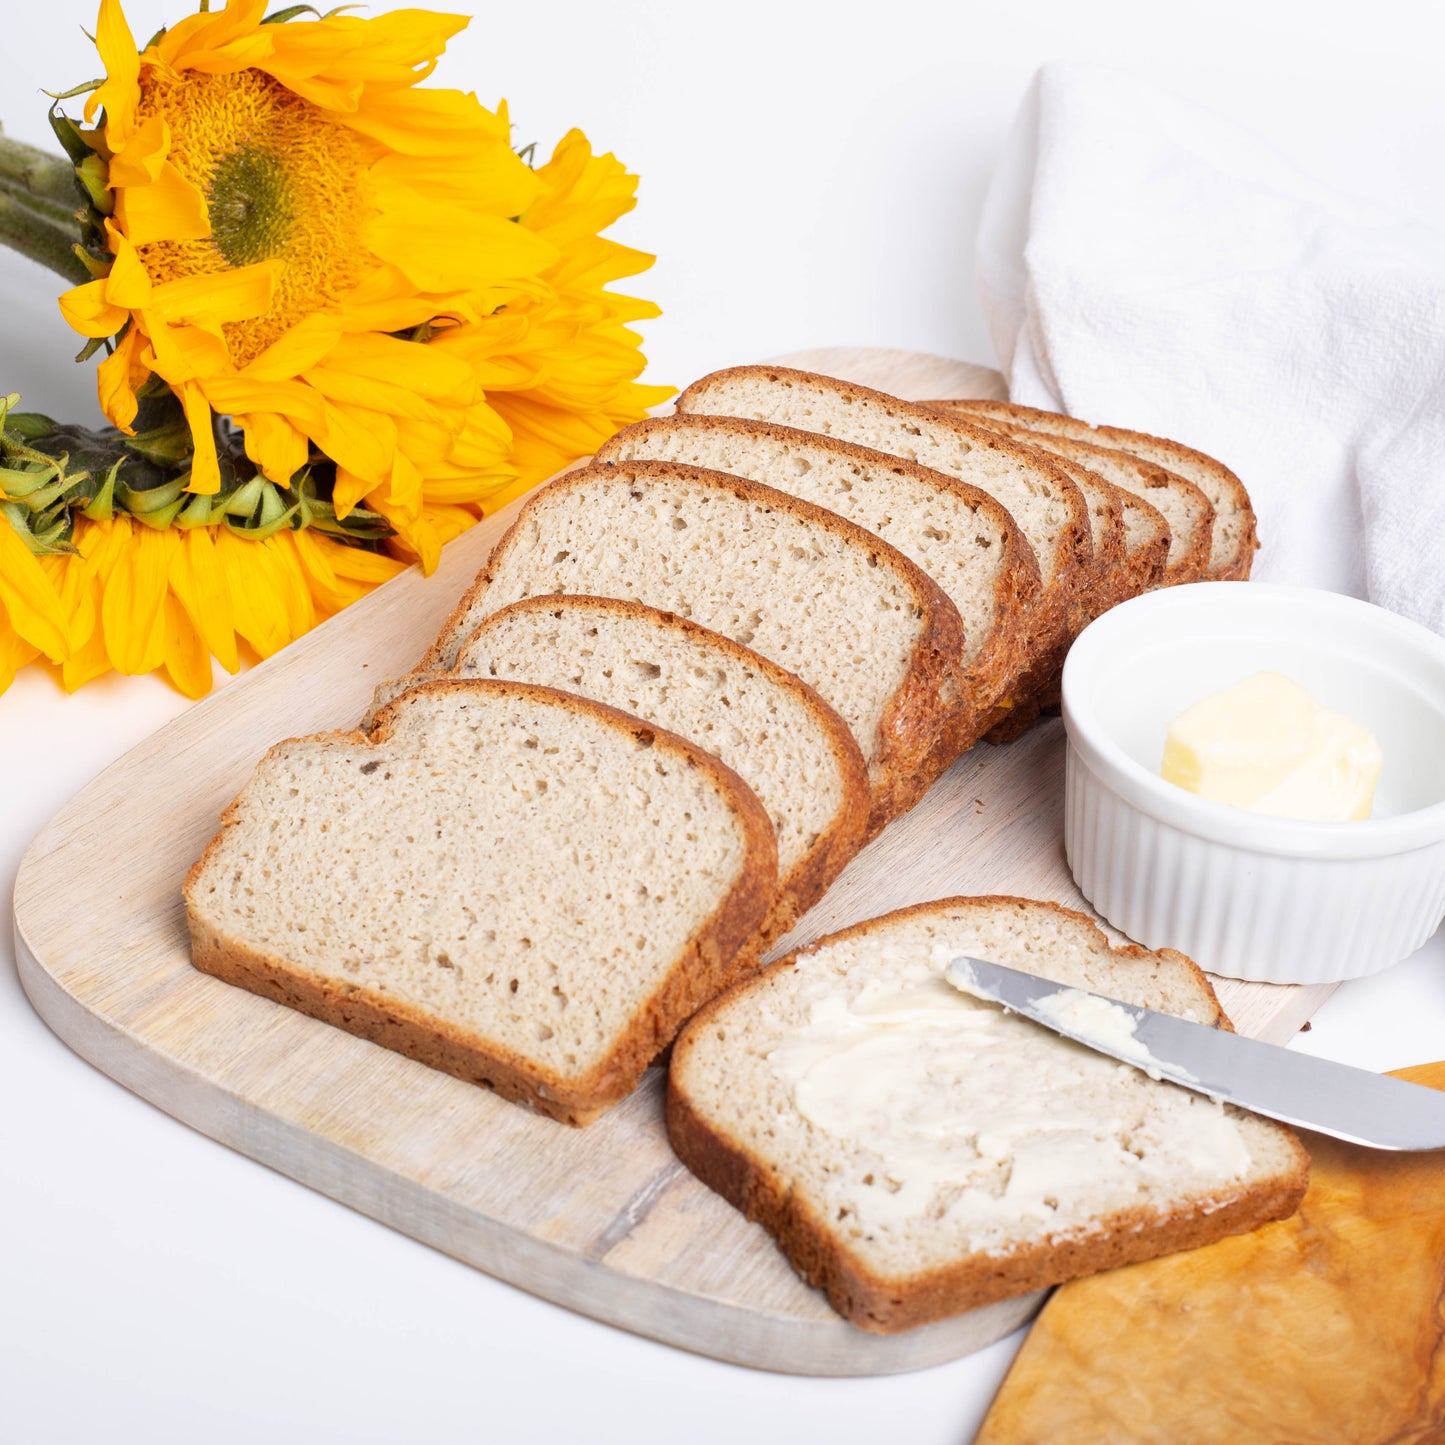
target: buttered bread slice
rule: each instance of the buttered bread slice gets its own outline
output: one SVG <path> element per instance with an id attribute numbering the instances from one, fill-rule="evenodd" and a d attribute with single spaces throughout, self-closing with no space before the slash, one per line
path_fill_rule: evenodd
<path id="1" fill-rule="evenodd" d="M 420 665 L 423 672 L 451 669 L 467 637 L 491 614 L 523 598 L 565 593 L 616 597 L 677 614 L 757 651 L 807 682 L 848 724 L 869 769 L 872 831 L 914 803 L 950 761 L 947 723 L 961 701 L 963 630 L 956 610 L 933 581 L 897 550 L 842 518 L 761 484 L 674 463 L 630 462 L 584 468 L 558 479 L 532 495 Z"/>
<path id="2" fill-rule="evenodd" d="M 451 681 L 421 685 L 382 710 L 373 733 L 333 733 L 280 743 L 262 759 L 187 880 L 185 890 L 193 962 L 199 969 L 573 1124 L 585 1123 L 629 1093 L 683 1021 L 724 984 L 733 955 L 761 923 L 776 888 L 776 845 L 769 820 L 752 792 L 716 758 L 678 737 L 581 697 L 507 681 Z"/>
<path id="3" fill-rule="evenodd" d="M 618 433 L 597 451 L 597 462 L 649 459 L 683 462 L 758 481 L 835 512 L 889 542 L 931 576 L 954 603 L 963 621 L 966 700 L 955 720 L 959 750 L 978 739 L 980 727 L 1019 670 L 1027 649 L 1025 627 L 1040 593 L 1038 567 L 1029 544 L 1007 509 L 990 494 L 943 473 L 813 432 L 732 417 L 678 415 L 642 420 Z"/>
<path id="4" fill-rule="evenodd" d="M 1084 1274 L 1195 1246 L 1289 1215 L 1306 1189 L 1308 1158 L 1289 1129 L 1148 1076 L 951 987 L 942 976 L 951 958 L 971 953 L 1100 994 L 1228 1028 L 1204 975 L 1178 952 L 1114 947 L 1086 916 L 1054 905 L 996 897 L 946 900 L 896 912 L 828 937 L 766 969 L 705 1008 L 679 1036 L 670 1065 L 667 1125 L 674 1148 L 694 1173 L 773 1234 L 799 1273 L 859 1327 L 887 1334 Z"/>
<path id="5" fill-rule="evenodd" d="M 863 843 L 870 804 L 867 771 L 857 745 L 843 720 L 806 683 L 761 655 L 695 623 L 627 600 L 562 595 L 523 599 L 486 618 L 463 646 L 454 664 L 456 676 L 524 680 L 589 697 L 678 734 L 718 757 L 749 785 L 770 816 L 778 842 L 779 896 L 739 962 L 754 963 L 821 895 Z"/>

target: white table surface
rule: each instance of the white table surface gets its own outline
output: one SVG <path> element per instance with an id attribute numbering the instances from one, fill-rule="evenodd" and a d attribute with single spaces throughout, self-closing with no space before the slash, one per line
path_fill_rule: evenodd
<path id="1" fill-rule="evenodd" d="M 691 1441 L 967 1442 L 1021 1339 L 913 1376 L 854 1381 L 794 1379 L 730 1367 L 623 1334 L 526 1296 L 350 1211 L 180 1126 L 76 1058 L 41 1025 L 18 988 L 8 907 L 15 870 L 28 839 L 81 784 L 188 704 L 155 678 L 106 680 L 71 698 L 32 670 L 0 700 L 0 1440 L 22 1442 L 164 1442 Z M 518 138 L 549 142 L 576 123 L 643 173 L 642 206 L 615 233 L 661 257 L 637 288 L 666 307 L 647 329 L 650 379 L 680 384 L 715 366 L 821 344 L 876 344 L 991 360 L 972 284 L 972 238 L 992 160 L 1031 71 L 1045 59 L 1072 55 L 1145 72 L 1237 118 L 1325 179 L 1386 201 L 1445 232 L 1445 108 L 1437 85 L 1445 16 L 1434 4 L 1312 5 L 1003 4 L 689 7 L 671 2 L 497 7 L 454 45 L 439 81 L 510 99 Z M 1296 1046 L 1377 1070 L 1445 1057 L 1445 936 L 1407 962 L 1338 992 Z M 82 421 L 93 415 L 93 375 L 68 361 L 77 345 L 57 318 L 49 274 L 0 254 L 0 381 L 34 406 Z M 42 95 L 97 73 L 80 27 L 94 27 L 91 3 L 4 3 L 7 64 L 0 110 L 8 134 L 45 144 Z M 133 0 L 128 9 L 138 37 L 179 16 L 188 0 Z M 165 828 L 163 779 L 157 779 L 156 828 Z"/>

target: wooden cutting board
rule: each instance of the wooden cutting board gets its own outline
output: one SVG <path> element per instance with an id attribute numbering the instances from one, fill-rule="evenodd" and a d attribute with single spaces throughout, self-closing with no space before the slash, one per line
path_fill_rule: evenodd
<path id="1" fill-rule="evenodd" d="M 874 1337 L 851 1328 L 795 1276 L 767 1236 L 692 1178 L 669 1151 L 662 1124 L 661 1076 L 655 1069 L 635 1096 L 583 1131 L 532 1115 L 486 1092 L 198 972 L 189 965 L 181 882 L 262 752 L 285 737 L 355 724 L 377 682 L 411 667 L 515 515 L 515 503 L 452 543 L 432 579 L 407 572 L 185 713 L 88 784 L 37 836 L 21 863 L 13 904 L 20 980 L 42 1019 L 82 1057 L 179 1120 L 343 1203 L 519 1287 L 590 1316 L 683 1348 L 758 1368 L 814 1375 L 870 1375 L 918 1369 L 982 1348 L 1031 1317 L 1041 1296 L 1009 1301 L 897 1337 Z M 978 748 L 961 758 L 912 813 L 896 821 L 862 853 L 782 945 L 786 947 L 897 906 L 957 894 L 1004 892 L 1084 906 L 1065 866 L 1061 841 L 1063 734 L 1054 720 L 1005 749 Z M 828 350 L 786 359 L 914 397 L 1003 394 L 997 373 L 911 352 Z M 1331 990 L 1220 982 L 1221 999 L 1242 1032 L 1284 1042 Z M 150 779 L 184 780 L 159 818 Z M 73 879 L 86 878 L 85 908 L 77 908 Z"/>

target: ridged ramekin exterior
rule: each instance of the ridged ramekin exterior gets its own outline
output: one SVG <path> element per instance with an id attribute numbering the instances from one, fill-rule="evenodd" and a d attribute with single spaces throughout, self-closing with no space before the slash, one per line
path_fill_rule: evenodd
<path id="1" fill-rule="evenodd" d="M 1089 765 L 1070 740 L 1066 755 L 1065 846 L 1069 867 L 1083 895 L 1110 924 L 1147 948 L 1177 948 L 1209 971 L 1228 977 L 1276 983 L 1322 983 L 1369 975 L 1401 961 L 1426 941 L 1445 915 L 1445 841 L 1382 857 L 1339 859 L 1301 858 L 1255 851 L 1201 837 L 1160 820 L 1119 796 Z"/>

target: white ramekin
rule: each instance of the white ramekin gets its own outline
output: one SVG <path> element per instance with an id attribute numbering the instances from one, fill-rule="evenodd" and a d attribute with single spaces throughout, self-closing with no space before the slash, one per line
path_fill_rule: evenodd
<path id="1" fill-rule="evenodd" d="M 1335 981 L 1372 974 L 1406 957 L 1427 939 L 1445 917 L 1445 639 L 1378 607 L 1332 593 L 1253 583 L 1208 583 L 1159 590 L 1128 601 L 1092 623 L 1073 644 L 1063 672 L 1063 712 L 1067 738 L 1065 845 L 1070 869 L 1084 896 L 1111 925 L 1149 948 L 1177 947 L 1212 972 L 1239 979 L 1298 983 Z M 1373 818 L 1360 822 L 1317 824 L 1261 816 L 1201 799 L 1159 777 L 1167 723 L 1188 705 L 1257 671 L 1282 672 L 1307 688 L 1322 705 L 1345 713 L 1372 730 L 1385 757 Z"/>

